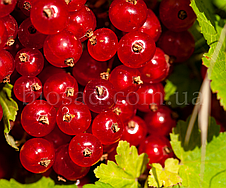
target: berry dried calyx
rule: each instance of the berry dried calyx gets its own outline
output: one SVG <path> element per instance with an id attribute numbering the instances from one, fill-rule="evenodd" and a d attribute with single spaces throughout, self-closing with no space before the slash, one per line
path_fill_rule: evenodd
<path id="1" fill-rule="evenodd" d="M 186 19 L 187 17 L 187 12 L 184 10 L 180 10 L 178 13 L 178 18 L 182 20 Z"/>
<path id="2" fill-rule="evenodd" d="M 117 107 L 113 109 L 113 112 L 117 114 L 118 115 L 119 115 L 123 112 L 122 111 L 119 107 Z"/>
<path id="3" fill-rule="evenodd" d="M 87 148 L 86 147 L 83 151 L 84 158 L 85 157 L 91 157 L 92 153 L 93 153 L 91 149 Z"/>
<path id="4" fill-rule="evenodd" d="M 158 105 L 156 104 L 150 104 L 149 107 L 151 111 L 156 112 L 158 109 Z"/>
<path id="5" fill-rule="evenodd" d="M 92 30 L 88 30 L 85 36 L 88 38 L 89 38 L 89 40 L 91 44 L 92 45 L 96 45 L 97 43 L 97 41 L 96 36 L 95 36 L 93 31 Z"/>
<path id="6" fill-rule="evenodd" d="M 3 4 L 6 5 L 12 4 L 12 0 L 3 0 Z"/>
<path id="7" fill-rule="evenodd" d="M 128 128 L 130 129 L 134 129 L 135 127 L 136 122 L 132 120 L 128 122 Z"/>
<path id="8" fill-rule="evenodd" d="M 75 115 L 68 113 L 67 113 L 63 115 L 63 121 L 70 122 L 75 116 Z"/>
<path id="9" fill-rule="evenodd" d="M 67 89 L 66 87 L 66 92 L 65 92 L 67 97 L 74 96 L 74 88 L 72 88 L 68 87 Z"/>
<path id="10" fill-rule="evenodd" d="M 170 147 L 166 146 L 163 148 L 164 153 L 168 155 L 168 154 L 172 153 L 172 149 Z"/>
<path id="11" fill-rule="evenodd" d="M 25 53 L 20 53 L 19 58 L 21 62 L 28 62 L 29 60 L 29 55 Z"/>
<path id="12" fill-rule="evenodd" d="M 142 81 L 140 76 L 137 76 L 133 78 L 133 80 L 134 84 L 138 85 L 143 84 L 143 81 Z"/>
<path id="13" fill-rule="evenodd" d="M 42 87 L 37 83 L 36 83 L 32 85 L 31 88 L 33 91 L 37 91 L 41 89 Z"/>
<path id="14" fill-rule="evenodd" d="M 143 49 L 142 43 L 141 45 L 140 43 L 136 42 L 135 45 L 134 43 L 132 47 L 133 51 L 133 52 L 138 53 L 140 53 Z"/>
<path id="15" fill-rule="evenodd" d="M 14 41 L 13 37 L 9 37 L 6 44 L 8 46 L 12 46 L 14 44 L 15 40 Z"/>
<path id="16" fill-rule="evenodd" d="M 65 3 L 68 5 L 71 1 L 72 0 L 65 0 Z"/>
<path id="17" fill-rule="evenodd" d="M 121 129 L 118 127 L 118 123 L 113 123 L 111 127 L 111 130 L 115 133 L 116 133 Z"/>
<path id="18" fill-rule="evenodd" d="M 102 87 L 96 86 L 96 93 L 98 96 L 102 96 L 104 93 L 104 88 Z"/>
<path id="19" fill-rule="evenodd" d="M 125 1 L 131 3 L 135 5 L 137 4 L 137 0 L 127 0 Z"/>
<path id="20" fill-rule="evenodd" d="M 48 167 L 51 162 L 51 160 L 49 159 L 44 158 L 40 160 L 41 161 L 37 163 L 41 165 L 41 166 Z"/>
<path id="21" fill-rule="evenodd" d="M 31 4 L 28 2 L 24 2 L 23 6 L 23 10 L 24 9 L 28 11 L 31 9 Z"/>
<path id="22" fill-rule="evenodd" d="M 49 120 L 47 116 L 45 115 L 40 115 L 38 120 L 40 123 L 49 125 Z"/>
<path id="23" fill-rule="evenodd" d="M 52 9 L 50 8 L 43 8 L 43 16 L 49 19 L 49 18 L 53 17 L 53 13 L 54 14 Z"/>
<path id="24" fill-rule="evenodd" d="M 70 67 L 73 67 L 75 63 L 74 62 L 74 58 L 68 58 L 65 60 L 65 64 Z"/>

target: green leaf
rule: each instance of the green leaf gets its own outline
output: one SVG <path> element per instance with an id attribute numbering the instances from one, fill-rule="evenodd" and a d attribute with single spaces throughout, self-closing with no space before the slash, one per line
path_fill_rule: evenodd
<path id="1" fill-rule="evenodd" d="M 201 84 L 201 81 L 194 72 L 195 72 L 193 69 L 186 64 L 179 64 L 175 66 L 173 71 L 166 82 L 165 89 L 165 99 L 167 104 L 172 106 L 174 108 L 179 107 L 183 107 L 191 103 L 195 104 Z"/>
<path id="2" fill-rule="evenodd" d="M 88 184 L 83 186 L 83 188 L 114 188 L 109 184 L 108 184 L 98 181 L 96 181 L 94 186 L 94 184 Z"/>
<path id="3" fill-rule="evenodd" d="M 209 123 L 207 144 L 206 147 L 206 154 L 204 164 L 205 164 L 205 168 L 203 176 L 203 182 L 200 182 L 200 177 L 201 155 L 201 149 L 200 130 L 198 129 L 198 125 L 197 120 L 192 131 L 189 143 L 186 147 L 184 141 L 187 128 L 189 122 L 189 118 L 186 122 L 182 121 L 179 121 L 176 128 L 173 129 L 173 133 L 170 135 L 171 139 L 171 144 L 174 151 L 176 155 L 181 161 L 181 166 L 179 172 L 179 174 L 182 179 L 182 185 L 186 187 L 198 188 L 202 187 L 203 188 L 213 188 L 224 187 L 226 180 L 226 159 L 225 161 L 226 155 L 226 133 L 220 133 L 219 135 L 220 126 L 218 126 L 213 118 L 210 118 Z"/>
<path id="4" fill-rule="evenodd" d="M 111 161 L 108 161 L 107 166 L 106 164 L 102 164 L 94 170 L 96 177 L 101 179 L 99 181 L 110 184 L 112 186 L 116 188 L 120 187 L 127 188 L 138 188 L 142 186 L 138 183 L 138 177 L 145 171 L 147 163 L 148 163 L 148 158 L 147 154 L 143 154 L 139 155 L 135 146 L 129 147 L 129 143 L 125 141 L 120 141 L 117 150 L 116 160 L 117 164 Z"/>
<path id="5" fill-rule="evenodd" d="M 193 9 L 197 16 L 197 19 L 201 28 L 201 32 L 207 41 L 207 42 L 210 47 L 209 52 L 204 55 L 203 59 L 204 65 L 208 67 L 208 76 L 211 81 L 211 88 L 213 92 L 217 93 L 217 97 L 220 101 L 221 105 L 226 109 L 226 70 L 225 64 L 226 60 L 226 51 L 225 53 L 226 45 L 225 37 L 226 33 L 226 28 L 224 28 L 226 21 L 222 19 L 218 16 L 213 14 L 212 8 L 210 5 L 209 1 L 199 0 L 192 0 L 191 5 Z"/>
<path id="6" fill-rule="evenodd" d="M 40 180 L 34 183 L 28 184 L 22 184 L 13 179 L 10 179 L 10 181 L 3 179 L 0 180 L 0 187 L 3 188 L 77 188 L 77 186 L 75 185 L 55 185 L 54 181 L 52 179 L 44 177 L 43 176 Z"/>
<path id="7" fill-rule="evenodd" d="M 161 186 L 168 187 L 173 186 L 177 184 L 182 182 L 182 180 L 179 175 L 179 170 L 180 166 L 178 163 L 180 162 L 176 159 L 170 158 L 165 161 L 165 168 L 163 169 L 161 165 L 157 163 L 154 163 L 151 165 L 152 167 L 149 173 L 151 174 L 148 177 L 148 182 L 149 186 L 158 187 L 163 187 Z"/>
<path id="8" fill-rule="evenodd" d="M 3 109 L 3 114 L 4 132 L 6 140 L 9 144 L 10 145 L 16 149 L 19 150 L 19 149 L 16 145 L 14 140 L 12 136 L 9 135 L 9 133 L 11 129 L 10 121 L 15 121 L 18 109 L 18 107 L 17 103 L 13 100 L 11 95 L 12 91 L 13 85 L 6 83 L 3 87 L 0 92 L 0 103 Z"/>

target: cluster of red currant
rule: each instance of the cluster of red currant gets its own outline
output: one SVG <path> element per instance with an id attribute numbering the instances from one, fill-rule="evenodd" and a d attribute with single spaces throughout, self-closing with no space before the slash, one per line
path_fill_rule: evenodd
<path id="1" fill-rule="evenodd" d="M 9 75 L 14 83 L 13 92 L 17 100 L 23 102 L 20 118 L 23 129 L 34 138 L 27 140 L 20 150 L 20 160 L 23 167 L 34 173 L 43 173 L 53 166 L 54 171 L 68 180 L 75 180 L 84 176 L 88 173 L 90 167 L 99 161 L 104 153 L 108 153 L 110 160 L 115 153 L 115 149 L 119 140 L 125 140 L 138 147 L 140 153 L 146 152 L 149 157 L 149 164 L 155 162 L 163 164 L 166 159 L 174 156 L 169 141 L 167 137 L 176 123 L 172 116 L 172 111 L 164 103 L 164 89 L 161 82 L 168 76 L 171 62 L 184 62 L 191 56 L 194 50 L 194 40 L 192 36 L 187 30 L 195 21 L 196 17 L 190 6 L 190 0 L 162 0 L 158 13 L 165 30 L 162 34 L 162 29 L 159 19 L 153 11 L 148 9 L 144 0 L 115 0 L 110 4 L 108 12 L 109 19 L 108 28 L 100 28 L 96 29 L 98 21 L 93 11 L 85 5 L 86 0 L 0 0 L 0 82 L 9 82 Z M 26 16 L 22 23 L 18 23 L 10 14 L 15 8 Z M 23 76 L 18 77 L 18 73 Z"/>

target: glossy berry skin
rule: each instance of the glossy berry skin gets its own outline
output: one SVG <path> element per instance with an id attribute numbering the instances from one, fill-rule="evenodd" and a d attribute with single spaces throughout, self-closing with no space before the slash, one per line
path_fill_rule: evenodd
<path id="1" fill-rule="evenodd" d="M 160 82 L 166 78 L 168 76 L 169 72 L 170 65 L 168 62 L 167 57 L 168 57 L 161 49 L 157 47 L 153 58 L 144 66 L 138 69 L 140 72 L 141 76 L 141 80 L 145 82 L 146 83 L 156 83 Z"/>
<path id="2" fill-rule="evenodd" d="M 84 86 L 91 80 L 100 78 L 100 73 L 102 73 L 106 71 L 107 69 L 107 62 L 103 61 L 98 61 L 92 58 L 89 54 L 87 50 L 84 50 L 82 54 L 80 59 L 78 61 L 74 66 L 72 70 L 72 73 L 80 85 Z"/>
<path id="3" fill-rule="evenodd" d="M 120 60 L 124 65 L 129 67 L 132 68 L 138 68 L 144 66 L 154 55 L 156 48 L 154 40 L 147 34 L 138 31 L 134 31 L 127 34 L 122 37 L 119 42 L 119 45 L 117 53 Z"/>
<path id="4" fill-rule="evenodd" d="M 84 167 L 88 167 L 93 165 L 99 161 L 103 153 L 103 147 L 101 143 L 98 138 L 97 139 L 94 135 L 87 133 L 83 133 L 76 135 L 71 141 L 69 144 L 69 155 L 73 162 L 78 165 Z"/>
<path id="5" fill-rule="evenodd" d="M 196 19 L 196 16 L 193 10 L 190 5 L 190 0 L 164 0 L 160 2 L 159 13 L 160 19 L 165 26 L 170 30 L 177 32 L 185 31 L 189 29 L 193 24 Z"/>
<path id="6" fill-rule="evenodd" d="M 140 85 L 144 83 L 143 82 L 141 79 L 141 75 L 138 69 L 126 67 L 125 65 L 119 65 L 113 69 L 110 75 L 109 80 L 114 86 L 114 87 L 117 91 L 117 95 L 123 96 L 126 97 L 129 92 L 137 91 Z"/>
<path id="7" fill-rule="evenodd" d="M 155 111 L 158 106 L 162 104 L 163 104 L 165 92 L 164 93 L 164 88 L 162 84 L 160 83 L 156 83 L 152 84 L 143 84 L 137 91 L 138 99 L 139 99 L 137 104 L 137 108 L 141 111 L 145 112 L 149 112 L 151 110 Z"/>
<path id="8" fill-rule="evenodd" d="M 30 18 L 27 18 L 20 24 L 18 32 L 18 38 L 22 45 L 27 48 L 32 48 L 41 49 L 43 47 L 44 41 L 47 36 L 47 35 L 41 33 L 35 29 L 30 20 Z"/>
<path id="9" fill-rule="evenodd" d="M 151 111 L 146 114 L 145 113 L 144 120 L 146 123 L 148 128 L 148 132 L 151 134 L 162 135 L 168 136 L 172 131 L 172 128 L 176 126 L 176 122 L 171 116 L 172 113 L 170 109 L 166 106 L 159 106 L 158 110 L 155 112 Z"/>
<path id="10" fill-rule="evenodd" d="M 122 135 L 121 140 L 124 140 L 128 142 L 132 145 L 137 146 L 144 140 L 147 134 L 147 126 L 143 119 L 138 116 L 135 116 L 132 118 L 124 124 L 124 130 Z"/>
<path id="11" fill-rule="evenodd" d="M 160 36 L 160 37 L 157 44 L 162 50 L 174 60 L 174 62 L 183 62 L 189 59 L 189 57 L 193 54 L 195 47 L 195 42 L 193 37 L 188 31 L 178 32 L 174 32 L 169 30 L 165 32 Z"/>
<path id="12" fill-rule="evenodd" d="M 87 45 L 89 54 L 95 59 L 99 61 L 106 61 L 112 58 L 115 54 L 117 50 L 118 46 L 118 39 L 115 33 L 111 30 L 107 28 L 102 28 L 100 29 L 96 29 L 98 30 L 94 31 L 93 35 L 90 39 L 89 37 L 88 43 Z"/>
<path id="13" fill-rule="evenodd" d="M 10 14 L 14 9 L 16 5 L 17 1 L 18 0 L 9 0 L 11 1 L 5 0 L 1 0 L 0 3 L 0 17 L 4 17 Z"/>
<path id="14" fill-rule="evenodd" d="M 151 36 L 154 40 L 156 42 L 159 38 L 161 34 L 162 30 L 161 25 L 158 18 L 157 17 L 154 12 L 150 9 L 148 9 L 147 19 L 146 20 L 142 26 L 138 29 L 138 31 L 143 32 Z"/>
<path id="15" fill-rule="evenodd" d="M 5 77 L 12 74 L 13 71 L 15 66 L 14 63 L 14 59 L 10 52 L 9 52 L 5 50 L 0 50 L 0 82 L 2 82 Z"/>
<path id="16" fill-rule="evenodd" d="M 4 47 L 7 41 L 8 37 L 8 33 L 6 27 L 5 28 L 4 21 L 2 20 L 0 20 L 0 40 L 1 38 L 0 43 L 0 50 Z"/>
<path id="17" fill-rule="evenodd" d="M 34 2 L 38 0 L 18 0 L 18 6 L 23 13 L 27 16 L 30 16 L 30 12 L 32 7 L 33 7 Z"/>
<path id="18" fill-rule="evenodd" d="M 86 37 L 86 35 L 87 31 L 91 30 L 94 31 L 96 27 L 96 18 L 93 12 L 88 7 L 84 6 L 81 6 L 83 7 L 79 10 L 74 12 L 71 12 L 69 15 L 69 21 L 68 25 L 66 29 L 72 33 L 82 42 L 89 38 Z"/>
<path id="19" fill-rule="evenodd" d="M 52 144 L 46 140 L 42 138 L 33 138 L 25 142 L 25 144 L 21 147 L 20 152 L 20 161 L 24 168 L 29 171 L 33 173 L 43 173 L 50 169 L 54 162 L 55 158 L 55 151 Z"/>
<path id="20" fill-rule="evenodd" d="M 109 8 L 109 17 L 112 24 L 118 29 L 125 32 L 130 32 L 137 29 L 142 26 L 146 19 L 147 15 L 147 7 L 143 0 L 138 0 L 134 2 L 129 0 L 118 0 L 112 2 Z"/>
<path id="21" fill-rule="evenodd" d="M 42 91 L 42 84 L 40 80 L 36 77 L 33 77 L 23 76 L 19 78 L 18 78 L 14 84 L 14 89 L 13 87 L 14 94 L 18 100 L 23 101 L 21 102 L 29 103 L 34 101 L 41 95 Z"/>
<path id="22" fill-rule="evenodd" d="M 124 122 L 129 120 L 127 119 L 131 119 L 136 113 L 136 109 L 135 106 L 130 103 L 127 99 L 128 98 L 118 97 L 117 96 L 117 100 L 115 106 L 110 110 L 113 112 L 117 114 L 123 123 Z"/>
<path id="23" fill-rule="evenodd" d="M 73 35 L 68 31 L 65 30 L 57 34 L 48 36 L 45 41 L 43 46 L 44 54 L 49 63 L 57 67 L 63 68 L 64 67 L 73 67 L 80 57 L 82 53 L 82 46 L 80 40 L 79 40 Z"/>
<path id="24" fill-rule="evenodd" d="M 88 173 L 90 168 L 88 167 L 82 167 L 75 164 L 71 159 L 69 155 L 69 153 L 68 144 L 61 146 L 56 152 L 55 162 L 54 163 L 53 168 L 56 173 L 61 176 L 62 176 L 68 180 L 72 181 L 76 181 L 78 179 L 83 177 Z"/>
<path id="25" fill-rule="evenodd" d="M 68 11 L 71 12 L 80 11 L 78 10 L 82 9 L 86 2 L 86 0 L 70 0 L 67 4 Z"/>
<path id="26" fill-rule="evenodd" d="M 98 115 L 97 115 L 93 121 L 92 126 L 92 132 L 94 136 L 95 136 L 100 140 L 103 145 L 108 145 L 112 144 L 116 142 L 121 138 L 123 131 L 123 124 L 121 121 L 121 120 L 115 113 L 111 112 L 103 112 Z"/>
<path id="27" fill-rule="evenodd" d="M 63 30 L 66 26 L 68 22 L 68 16 L 67 5 L 64 1 L 50 0 L 47 0 L 43 1 L 37 1 L 34 3 L 32 8 L 30 12 L 30 18 L 32 23 L 37 30 L 42 33 L 48 35 L 55 34 Z"/>
<path id="28" fill-rule="evenodd" d="M 8 37 L 6 45 L 8 46 L 12 46 L 14 44 L 16 36 L 17 36 L 18 28 L 18 26 L 17 22 L 13 16 L 9 15 L 7 16 L 6 16 L 0 19 L 3 21 L 7 31 L 8 35 Z"/>
<path id="29" fill-rule="evenodd" d="M 87 105 L 82 103 L 83 102 L 75 101 L 74 102 L 67 104 L 63 105 L 58 109 L 56 118 L 57 124 L 63 133 L 70 135 L 76 135 L 80 133 L 82 133 L 87 130 L 90 125 L 91 121 L 91 114 Z"/>
<path id="30" fill-rule="evenodd" d="M 174 156 L 169 140 L 166 137 L 157 135 L 151 135 L 147 137 L 146 138 L 146 139 L 140 143 L 139 148 L 138 146 L 138 151 L 140 154 L 143 153 L 147 153 L 149 161 L 147 168 L 149 169 L 151 168 L 150 164 L 155 163 L 159 163 L 163 166 L 166 159 Z"/>
<path id="31" fill-rule="evenodd" d="M 31 103 L 30 103 L 24 107 L 21 116 L 21 122 L 22 126 L 27 133 L 35 137 L 41 137 L 45 136 L 51 132 L 54 128 L 56 120 L 56 112 L 55 108 L 47 103 L 46 101 L 42 100 L 37 100 Z"/>
<path id="32" fill-rule="evenodd" d="M 37 76 L 42 70 L 44 66 L 44 58 L 42 54 L 39 50 L 35 49 L 28 48 L 24 48 L 17 52 L 17 53 L 15 57 L 15 66 L 18 73 L 24 76 Z"/>
<path id="33" fill-rule="evenodd" d="M 59 148 L 61 146 L 69 143 L 72 137 L 64 133 L 59 129 L 57 125 L 56 125 L 52 131 L 47 135 L 44 137 L 43 138 L 47 140 L 51 143 L 52 143 L 55 149 Z"/>
<path id="34" fill-rule="evenodd" d="M 84 102 L 85 102 L 91 111 L 98 113 L 106 111 L 112 108 L 115 104 L 114 98 L 116 93 L 116 91 L 114 88 L 114 87 L 109 81 L 101 79 L 97 79 L 89 81 L 84 90 L 83 97 Z"/>
<path id="35" fill-rule="evenodd" d="M 1 104 L 0 106 L 0 122 L 2 120 L 3 114 L 3 110 Z"/>
<path id="36" fill-rule="evenodd" d="M 66 99 L 77 95 L 78 90 L 78 86 L 77 82 L 74 77 L 66 73 L 57 73 L 59 74 L 55 74 L 48 78 L 45 83 L 43 88 L 44 96 L 49 104 L 53 105 L 56 107 L 60 107 L 61 104 L 63 99 Z"/>

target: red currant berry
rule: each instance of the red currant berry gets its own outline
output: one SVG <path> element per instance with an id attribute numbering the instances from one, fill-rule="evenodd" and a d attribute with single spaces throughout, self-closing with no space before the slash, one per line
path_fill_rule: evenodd
<path id="1" fill-rule="evenodd" d="M 137 107 L 140 111 L 149 112 L 150 110 L 155 111 L 156 111 L 159 105 L 163 104 L 165 92 L 164 93 L 164 88 L 162 84 L 160 83 L 156 83 L 154 84 L 143 84 L 137 91 L 138 99 Z"/>
<path id="2" fill-rule="evenodd" d="M 83 177 L 88 173 L 90 168 L 88 167 L 83 167 L 79 166 L 72 161 L 69 155 L 69 153 L 68 144 L 60 147 L 56 152 L 56 156 L 55 161 L 53 167 L 54 170 L 57 174 L 62 176 L 68 180 L 72 181 L 76 181 L 78 178 L 82 178 Z"/>
<path id="3" fill-rule="evenodd" d="M 42 137 L 50 133 L 53 129 L 55 125 L 56 120 L 56 112 L 55 108 L 47 103 L 46 101 L 42 100 L 37 100 L 25 106 L 22 112 L 21 117 L 21 123 L 25 131 L 29 134 L 36 137 Z"/>
<path id="4" fill-rule="evenodd" d="M 134 31 L 127 34 L 122 37 L 119 42 L 119 47 L 117 52 L 120 60 L 124 65 L 133 68 L 138 68 L 144 66 L 154 55 L 156 48 L 154 40 L 147 34 L 138 31 Z"/>
<path id="5" fill-rule="evenodd" d="M 24 47 L 31 48 L 41 49 L 43 47 L 44 41 L 47 36 L 41 33 L 35 29 L 30 20 L 30 18 L 27 18 L 20 24 L 18 32 L 18 38 L 21 43 Z"/>
<path id="6" fill-rule="evenodd" d="M 151 168 L 150 164 L 155 163 L 159 163 L 163 166 L 166 159 L 174 156 L 169 140 L 163 136 L 150 135 L 140 144 L 138 149 L 139 153 L 147 153 L 149 160 L 147 167 L 149 169 Z"/>
<path id="7" fill-rule="evenodd" d="M 91 121 L 91 114 L 88 107 L 84 104 L 78 101 L 76 101 L 76 102 L 63 105 L 58 109 L 56 118 L 57 124 L 61 130 L 63 132 L 69 135 L 76 135 L 80 133 L 82 133 L 87 130 L 90 125 Z"/>
<path id="8" fill-rule="evenodd" d="M 121 138 L 123 131 L 123 124 L 121 121 L 121 120 L 115 113 L 111 112 L 103 112 L 98 115 L 97 115 L 93 121 L 92 126 L 92 131 L 93 135 L 97 137 L 101 142 L 102 144 L 107 145 L 112 144 L 116 142 Z"/>
<path id="9" fill-rule="evenodd" d="M 128 119 L 131 119 L 136 113 L 136 108 L 132 104 L 127 101 L 128 100 L 120 97 L 117 97 L 117 100 L 115 105 L 111 110 L 119 116 L 122 122 L 128 121 Z"/>
<path id="10" fill-rule="evenodd" d="M 0 82 L 2 82 L 4 78 L 7 82 L 8 77 L 13 73 L 15 65 L 14 67 L 14 59 L 12 55 L 8 51 L 4 50 L 0 50 Z"/>
<path id="11" fill-rule="evenodd" d="M 142 81 L 146 82 L 147 83 L 156 83 L 160 82 L 166 78 L 168 76 L 170 65 L 168 62 L 169 57 L 159 48 L 157 46 L 154 57 L 144 66 L 138 69 L 140 72 Z"/>
<path id="12" fill-rule="evenodd" d="M 133 30 L 135 30 L 142 26 L 145 21 L 147 17 L 147 7 L 143 0 L 118 0 L 112 2 L 109 8 L 109 17 L 112 24 L 118 29 L 122 31 L 129 32 Z"/>
<path id="13" fill-rule="evenodd" d="M 97 80 L 93 80 L 89 81 L 84 90 L 83 97 L 84 102 L 85 102 L 91 111 L 98 113 L 106 111 L 112 108 L 115 104 L 115 99 L 114 99 L 116 92 L 113 85 L 108 81 L 107 80 L 99 79 L 95 79 Z"/>
<path id="14" fill-rule="evenodd" d="M 107 63 L 102 61 L 98 61 L 92 58 L 89 54 L 87 50 L 84 50 L 81 57 L 78 61 L 73 68 L 72 73 L 80 85 L 84 86 L 91 80 L 100 78 L 100 74 L 105 71 L 107 70 Z"/>
<path id="15" fill-rule="evenodd" d="M 179 32 L 181 31 L 185 31 L 191 27 L 196 19 L 196 16 L 193 10 L 190 6 L 190 0 L 162 0 L 160 4 L 159 11 L 159 15 L 162 22 L 167 28 L 173 31 Z"/>
<path id="16" fill-rule="evenodd" d="M 55 151 L 52 144 L 46 140 L 42 138 L 33 138 L 25 142 L 20 151 L 20 161 L 24 168 L 31 172 L 36 173 L 43 173 L 47 171 L 53 165 L 55 157 Z"/>
<path id="17" fill-rule="evenodd" d="M 55 149 L 59 148 L 61 146 L 69 143 L 71 139 L 71 136 L 68 135 L 62 132 L 58 127 L 59 126 L 55 126 L 53 130 L 47 135 L 43 138 L 49 141 L 51 143 L 52 143 Z"/>
<path id="18" fill-rule="evenodd" d="M 131 145 L 138 146 L 145 138 L 147 134 L 147 126 L 143 119 L 138 116 L 134 116 L 134 117 L 130 119 L 130 120 L 125 123 L 124 130 L 122 135 L 121 140 L 125 140 L 131 144 Z"/>
<path id="19" fill-rule="evenodd" d="M 17 52 L 15 59 L 15 65 L 17 72 L 24 76 L 37 76 L 42 70 L 44 66 L 44 58 L 42 54 L 39 50 L 35 49 L 28 48 L 24 48 Z"/>
<path id="20" fill-rule="evenodd" d="M 33 77 L 21 76 L 23 77 L 18 78 L 14 84 L 14 89 L 13 87 L 14 94 L 18 100 L 23 101 L 21 102 L 29 103 L 34 101 L 41 95 L 42 91 L 42 84 L 40 80 L 36 77 L 31 76 Z"/>
<path id="21" fill-rule="evenodd" d="M 8 33 L 3 20 L 1 18 L 0 21 L 0 40 L 1 38 L 0 43 L 0 50 L 4 47 L 7 42 L 8 37 Z"/>
<path id="22" fill-rule="evenodd" d="M 28 16 L 30 16 L 30 11 L 33 6 L 34 2 L 38 0 L 18 0 L 18 6 L 23 13 Z"/>
<path id="23" fill-rule="evenodd" d="M 187 60 L 193 54 L 195 47 L 195 41 L 192 35 L 187 31 L 179 32 L 174 32 L 169 30 L 165 32 L 163 32 L 158 41 L 158 45 L 166 54 L 170 56 L 171 59 L 175 62 L 183 62 Z"/>
<path id="24" fill-rule="evenodd" d="M 176 121 L 171 117 L 172 113 L 170 109 L 168 107 L 164 106 L 159 106 L 158 110 L 154 112 L 152 111 L 151 111 L 144 116 L 144 120 L 146 123 L 148 128 L 148 132 L 151 134 L 162 135 L 168 136 L 171 132 L 173 127 L 175 127 L 176 123 Z"/>
<path id="25" fill-rule="evenodd" d="M 87 45 L 89 54 L 95 59 L 99 61 L 106 61 L 112 58 L 116 53 L 118 46 L 118 39 L 115 33 L 111 30 L 107 28 L 100 28 L 102 29 L 97 29 L 97 30 L 93 32 L 89 38 L 89 40 Z"/>
<path id="26" fill-rule="evenodd" d="M 79 10 L 74 12 L 71 12 L 69 16 L 69 21 L 68 25 L 66 29 L 72 33 L 82 42 L 89 38 L 86 37 L 86 33 L 91 30 L 94 31 L 96 27 L 96 18 L 94 14 L 88 7 L 84 6 Z"/>
<path id="27" fill-rule="evenodd" d="M 78 86 L 77 82 L 74 77 L 66 73 L 59 73 L 53 75 L 47 79 L 44 85 L 43 90 L 44 95 L 48 103 L 55 106 L 55 107 L 59 107 L 62 103 L 63 98 L 64 99 L 67 99 L 71 97 L 76 96 L 78 91 Z"/>
<path id="28" fill-rule="evenodd" d="M 68 11 L 71 12 L 75 12 L 80 10 L 81 9 L 82 9 L 86 2 L 86 0 L 65 0 L 65 2 L 66 2 L 68 6 L 66 7 L 68 7 Z"/>
<path id="29" fill-rule="evenodd" d="M 47 35 L 51 34 L 55 34 L 61 31 L 67 26 L 68 20 L 68 16 L 69 14 L 67 10 L 67 5 L 64 1 L 46 0 L 44 1 L 35 1 L 32 8 L 30 12 L 30 18 L 32 23 L 37 30 L 42 33 Z"/>
<path id="30" fill-rule="evenodd" d="M 14 9 L 16 5 L 17 1 L 18 0 L 1 0 L 0 3 L 0 17 L 4 17 L 10 14 Z"/>
<path id="31" fill-rule="evenodd" d="M 139 28 L 138 31 L 143 32 L 151 36 L 154 40 L 155 41 L 157 41 L 159 38 L 161 34 L 162 30 L 161 25 L 158 18 L 157 17 L 154 12 L 150 9 L 148 9 L 148 13 L 147 18 L 145 22 L 142 26 L 142 27 Z"/>
<path id="32" fill-rule="evenodd" d="M 103 153 L 103 147 L 101 143 L 98 138 L 97 139 L 94 135 L 87 133 L 83 133 L 76 135 L 71 141 L 69 145 L 69 155 L 73 162 L 80 166 L 84 167 L 88 167 L 93 165 L 99 161 Z"/>
<path id="33" fill-rule="evenodd" d="M 137 69 L 126 67 L 125 65 L 121 65 L 116 67 L 112 70 L 112 71 L 110 75 L 109 80 L 114 86 L 114 88 L 118 91 L 117 94 L 118 96 L 122 96 L 126 97 L 129 92 L 137 91 L 140 85 L 144 83 L 143 82 L 141 79 L 141 75 L 140 73 Z"/>
<path id="34" fill-rule="evenodd" d="M 73 35 L 68 31 L 65 30 L 57 34 L 48 36 L 45 41 L 43 46 L 44 54 L 49 63 L 57 67 L 73 67 L 80 57 L 82 53 L 82 46 L 80 40 L 79 40 Z"/>
<path id="35" fill-rule="evenodd" d="M 13 16 L 9 15 L 0 19 L 3 21 L 7 31 L 8 35 L 8 39 L 6 45 L 8 46 L 12 46 L 14 44 L 17 34 L 18 30 L 18 26 L 17 22 Z"/>

